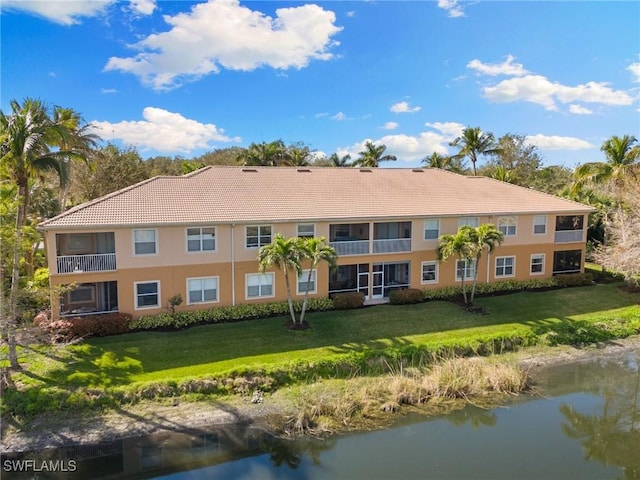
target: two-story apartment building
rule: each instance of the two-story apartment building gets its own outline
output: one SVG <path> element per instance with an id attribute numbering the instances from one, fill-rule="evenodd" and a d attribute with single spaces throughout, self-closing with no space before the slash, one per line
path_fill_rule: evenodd
<path id="1" fill-rule="evenodd" d="M 463 176 L 437 169 L 207 167 L 182 177 L 157 177 L 78 206 L 39 225 L 45 236 L 52 286 L 75 284 L 75 288 L 54 301 L 54 311 L 61 316 L 115 311 L 126 312 L 136 317 L 163 311 L 169 298 L 179 293 L 185 301 L 179 309 L 194 309 L 287 299 L 283 276 L 277 271 L 258 272 L 257 249 L 271 242 L 276 233 L 291 236 L 325 236 L 339 254 L 338 269 L 332 272 L 324 264 L 312 273 L 311 282 L 307 282 L 307 270 L 298 280 L 293 293 L 301 297 L 307 288 L 313 296 L 329 296 L 337 292 L 360 291 L 370 300 L 384 300 L 394 288 L 435 288 L 456 284 L 462 275 L 471 278 L 477 268 L 479 281 L 492 282 L 507 279 L 546 278 L 558 273 L 582 271 L 584 262 L 587 217 L 592 208 L 554 196 L 487 178 Z M 493 222 L 504 234 L 504 243 L 477 265 L 451 260 L 439 264 L 435 255 L 439 235 L 455 233 L 461 224 L 476 225 Z"/>

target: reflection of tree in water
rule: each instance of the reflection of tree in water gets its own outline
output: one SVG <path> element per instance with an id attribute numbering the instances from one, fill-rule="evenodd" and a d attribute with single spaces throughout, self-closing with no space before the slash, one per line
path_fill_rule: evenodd
<path id="1" fill-rule="evenodd" d="M 637 365 L 626 365 L 634 371 L 629 374 L 622 373 L 618 374 L 601 375 L 602 385 L 600 393 L 604 401 L 602 415 L 589 415 L 578 412 L 572 405 L 564 404 L 559 407 L 561 412 L 565 417 L 568 423 L 562 425 L 563 432 L 570 438 L 580 439 L 587 459 L 601 462 L 607 465 L 614 465 L 622 468 L 627 479 L 640 479 L 640 396 L 640 371 Z"/>
<path id="2" fill-rule="evenodd" d="M 320 452 L 332 449 L 337 441 L 333 438 L 325 438 L 323 439 L 303 437 L 294 439 L 289 439 L 280 437 L 265 435 L 262 439 L 260 448 L 269 453 L 271 462 L 277 467 L 285 465 L 291 469 L 296 469 L 300 463 L 305 454 L 309 456 L 315 465 L 320 465 Z"/>
<path id="3" fill-rule="evenodd" d="M 484 409 L 477 407 L 469 407 L 456 411 L 444 417 L 456 426 L 461 426 L 467 423 L 471 423 L 474 428 L 478 428 L 481 426 L 495 426 L 497 422 L 497 417 L 493 411 Z"/>

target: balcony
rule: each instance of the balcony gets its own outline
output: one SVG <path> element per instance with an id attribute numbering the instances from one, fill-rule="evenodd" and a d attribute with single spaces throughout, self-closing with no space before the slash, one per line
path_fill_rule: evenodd
<path id="1" fill-rule="evenodd" d="M 89 272 L 97 272 L 112 271 L 116 270 L 116 260 L 115 253 L 104 253 L 102 254 L 68 255 L 60 256 L 56 257 L 57 265 L 57 274 Z"/>
<path id="2" fill-rule="evenodd" d="M 555 243 L 574 243 L 583 241 L 583 230 L 564 230 L 560 231 L 555 231 Z"/>
<path id="3" fill-rule="evenodd" d="M 355 240 L 351 241 L 336 241 L 330 242 L 330 246 L 333 247 L 340 256 L 353 255 L 365 255 L 369 253 L 369 240 Z"/>
<path id="4" fill-rule="evenodd" d="M 381 239 L 373 241 L 373 253 L 388 253 L 407 252 L 411 251 L 411 238 L 398 238 L 396 239 Z"/>

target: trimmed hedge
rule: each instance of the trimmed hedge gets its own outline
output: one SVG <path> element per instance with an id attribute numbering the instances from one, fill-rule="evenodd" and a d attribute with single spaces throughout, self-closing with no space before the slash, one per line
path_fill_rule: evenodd
<path id="1" fill-rule="evenodd" d="M 593 274 L 586 272 L 584 273 L 560 274 L 555 277 L 557 282 L 558 286 L 564 287 L 577 286 L 585 286 L 593 284 Z"/>
<path id="2" fill-rule="evenodd" d="M 406 289 L 393 290 L 389 294 L 389 302 L 396 305 L 409 304 L 421 303 L 424 299 L 424 294 L 422 290 L 413 288 L 408 288 Z"/>
<path id="3" fill-rule="evenodd" d="M 365 295 L 360 292 L 346 292 L 335 294 L 332 298 L 334 309 L 339 310 L 343 310 L 361 308 L 364 306 Z"/>
<path id="4" fill-rule="evenodd" d="M 478 283 L 476 286 L 476 297 L 479 296 L 520 291 L 555 288 L 559 286 L 557 279 L 553 277 L 554 278 L 526 280 L 522 281 L 516 280 L 508 280 L 491 283 Z M 450 286 L 434 289 L 426 289 L 423 293 L 423 298 L 425 301 L 434 300 L 450 300 L 462 295 L 462 289 L 460 285 Z M 469 283 L 466 288 L 468 293 L 472 290 Z"/>

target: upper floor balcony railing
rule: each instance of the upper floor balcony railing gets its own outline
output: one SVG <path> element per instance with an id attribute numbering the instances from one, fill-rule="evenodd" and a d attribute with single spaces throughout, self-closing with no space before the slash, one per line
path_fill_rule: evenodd
<path id="1" fill-rule="evenodd" d="M 353 255 L 362 255 L 369 254 L 369 240 L 356 240 L 352 241 L 338 241 L 330 242 L 330 246 L 333 247 L 340 256 Z"/>
<path id="2" fill-rule="evenodd" d="M 407 252 L 411 251 L 411 238 L 398 238 L 396 239 L 381 239 L 373 241 L 373 253 L 386 253 Z"/>
<path id="3" fill-rule="evenodd" d="M 564 230 L 560 231 L 555 231 L 555 243 L 568 243 L 583 242 L 583 230 Z"/>
<path id="4" fill-rule="evenodd" d="M 92 272 L 112 271 L 116 270 L 116 258 L 115 253 L 107 253 L 103 254 L 71 255 L 57 256 L 57 274 L 69 273 Z"/>

